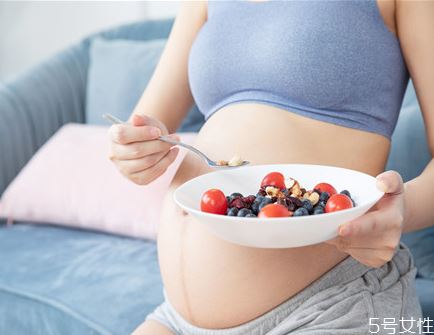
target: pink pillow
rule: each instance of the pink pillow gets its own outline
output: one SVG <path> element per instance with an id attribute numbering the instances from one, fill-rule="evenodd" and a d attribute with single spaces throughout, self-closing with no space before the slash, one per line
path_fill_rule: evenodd
<path id="1" fill-rule="evenodd" d="M 57 224 L 102 231 L 141 238 L 155 238 L 159 220 L 161 203 L 171 181 L 185 154 L 182 149 L 176 160 L 162 176 L 147 186 L 136 185 L 122 176 L 108 158 L 109 146 L 107 127 L 73 124 L 69 124 L 59 130 L 35 155 L 6 190 L 0 201 L 0 216 L 10 220 L 15 220 Z M 197 135 L 191 134 L 180 134 L 183 142 L 192 143 Z"/>

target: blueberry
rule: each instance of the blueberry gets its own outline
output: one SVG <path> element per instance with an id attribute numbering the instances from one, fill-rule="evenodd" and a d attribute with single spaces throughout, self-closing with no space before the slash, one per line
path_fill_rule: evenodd
<path id="1" fill-rule="evenodd" d="M 246 217 L 256 217 L 256 215 L 251 213 L 250 213 L 245 216 Z"/>
<path id="2" fill-rule="evenodd" d="M 243 208 L 239 210 L 237 216 L 240 217 L 245 217 L 249 214 L 252 214 L 252 211 L 246 208 Z"/>
<path id="3" fill-rule="evenodd" d="M 324 208 L 322 207 L 316 207 L 313 212 L 314 215 L 323 214 L 324 212 Z"/>
<path id="4" fill-rule="evenodd" d="M 257 214 L 259 211 L 259 205 L 258 203 L 254 203 L 250 206 L 252 207 L 250 208 L 254 214 Z"/>
<path id="5" fill-rule="evenodd" d="M 329 199 L 330 195 L 328 192 L 322 192 L 320 195 L 320 201 L 325 201 L 325 202 Z"/>
<path id="6" fill-rule="evenodd" d="M 259 211 L 265 206 L 272 203 L 272 199 L 265 197 L 261 203 L 260 203 L 259 207 Z"/>
<path id="7" fill-rule="evenodd" d="M 313 210 L 313 206 L 310 200 L 306 199 L 302 200 L 302 207 L 306 208 L 310 214 Z"/>
<path id="8" fill-rule="evenodd" d="M 326 203 L 328 202 L 324 201 L 319 201 L 317 206 L 319 206 L 325 208 L 326 207 Z"/>
<path id="9" fill-rule="evenodd" d="M 303 207 L 301 207 L 297 209 L 293 214 L 293 216 L 304 216 L 309 215 L 309 213 L 307 209 Z"/>
<path id="10" fill-rule="evenodd" d="M 251 208 L 254 214 L 257 214 L 259 211 L 259 207 L 261 203 L 265 198 L 266 197 L 262 196 L 258 195 L 251 205 Z"/>
<path id="11" fill-rule="evenodd" d="M 354 208 L 356 205 L 355 201 L 351 198 L 350 198 L 352 202 Z"/>
<path id="12" fill-rule="evenodd" d="M 227 212 L 227 215 L 230 216 L 237 216 L 238 212 L 239 212 L 238 208 L 234 207 L 233 208 L 229 208 Z"/>
<path id="13" fill-rule="evenodd" d="M 350 192 L 348 190 L 344 190 L 339 193 L 342 194 L 343 194 L 349 197 L 350 199 L 351 197 Z"/>

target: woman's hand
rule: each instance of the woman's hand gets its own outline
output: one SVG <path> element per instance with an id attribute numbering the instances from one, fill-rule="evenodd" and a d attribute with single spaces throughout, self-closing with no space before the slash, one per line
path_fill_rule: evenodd
<path id="1" fill-rule="evenodd" d="M 381 200 L 366 214 L 353 221 L 340 226 L 337 238 L 328 242 L 333 244 L 340 250 L 347 253 L 360 262 L 371 267 L 379 267 L 391 260 L 400 241 L 401 234 L 403 229 L 404 207 L 404 185 L 401 177 L 396 171 L 388 171 L 377 176 L 377 188 L 386 193 Z"/>
<path id="2" fill-rule="evenodd" d="M 141 185 L 145 185 L 150 183 L 164 173 L 168 167 L 175 159 L 179 151 L 178 147 L 171 149 L 173 145 L 157 140 L 160 135 L 167 135 L 168 131 L 164 124 L 157 120 L 147 116 L 135 114 L 132 119 L 132 124 L 113 125 L 110 129 L 111 149 L 110 158 L 123 175 L 135 183 Z M 179 141 L 178 137 L 172 134 L 168 136 L 175 140 Z"/>

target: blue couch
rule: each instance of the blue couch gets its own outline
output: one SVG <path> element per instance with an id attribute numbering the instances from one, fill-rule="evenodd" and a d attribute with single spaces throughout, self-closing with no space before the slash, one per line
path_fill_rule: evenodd
<path id="1" fill-rule="evenodd" d="M 78 334 L 129 334 L 162 300 L 162 287 L 154 242 L 121 237 L 100 233 L 22 222 L 8 227 L 5 222 L 0 222 L 0 334 L 16 335 L 27 334 L 59 335 Z M 0 194 L 41 145 L 62 125 L 69 122 L 85 123 L 85 110 L 87 75 L 89 64 L 89 46 L 93 38 L 143 40 L 166 38 L 172 24 L 171 20 L 141 22 L 105 32 L 90 37 L 32 69 L 25 72 L 5 83 L 0 83 Z M 424 128 L 413 90 L 410 86 L 393 139 L 393 146 L 387 167 L 399 170 L 406 180 L 418 175 L 430 158 L 424 135 Z M 405 236 L 415 255 L 416 263 L 426 269 L 426 259 L 433 259 L 434 250 L 427 251 L 434 243 L 434 234 L 432 229 Z M 425 315 L 434 319 L 434 276 L 429 276 L 429 268 L 416 282 Z"/>

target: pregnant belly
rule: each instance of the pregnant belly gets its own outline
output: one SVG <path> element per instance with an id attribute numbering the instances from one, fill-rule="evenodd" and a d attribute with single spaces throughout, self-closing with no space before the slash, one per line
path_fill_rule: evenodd
<path id="1" fill-rule="evenodd" d="M 206 228 L 175 206 L 170 192 L 166 198 L 158 240 L 161 272 L 168 298 L 178 312 L 189 322 L 203 328 L 228 328 L 247 322 L 265 313 L 302 290 L 346 257 L 334 247 L 324 243 L 306 247 L 287 249 L 259 249 L 240 246 L 229 243 L 214 236 Z M 288 163 L 307 163 L 340 166 L 354 169 L 375 175 L 383 170 L 389 147 L 389 141 L 378 135 L 341 127 L 306 118 L 269 106 L 254 104 L 237 104 L 226 107 L 211 117 L 198 135 L 196 146 L 215 159 L 229 159 L 236 153 L 255 164 Z M 187 180 L 209 171 L 207 167 L 193 155 L 187 155 L 172 183 L 171 191 Z"/>

